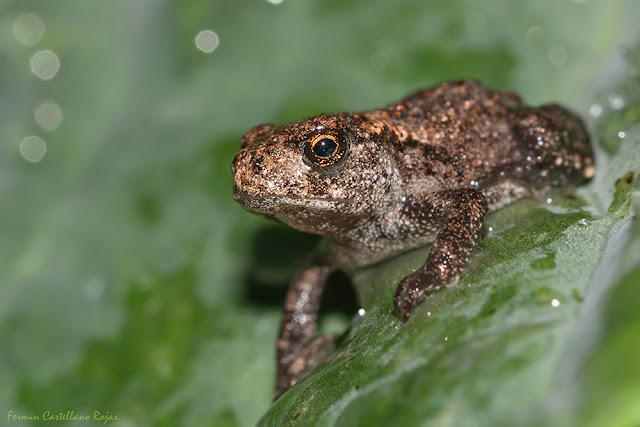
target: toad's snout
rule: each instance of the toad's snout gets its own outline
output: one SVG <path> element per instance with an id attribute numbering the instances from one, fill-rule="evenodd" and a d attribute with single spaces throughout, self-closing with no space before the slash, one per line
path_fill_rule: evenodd
<path id="1" fill-rule="evenodd" d="M 276 179 L 273 166 L 263 152 L 254 150 L 248 150 L 242 149 L 235 157 L 232 164 L 234 198 L 239 201 L 245 196 L 249 195 L 254 196 L 261 195 L 268 191 L 273 185 L 269 184 Z"/>
<path id="2" fill-rule="evenodd" d="M 260 175 L 265 172 L 264 161 L 264 155 L 258 152 L 247 150 L 241 150 L 235 157 L 232 164 L 232 172 L 234 176 L 240 173 L 256 175 Z"/>

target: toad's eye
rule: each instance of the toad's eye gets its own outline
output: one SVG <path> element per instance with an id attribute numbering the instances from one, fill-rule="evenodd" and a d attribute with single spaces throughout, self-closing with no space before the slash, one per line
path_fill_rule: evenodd
<path id="1" fill-rule="evenodd" d="M 314 154 L 318 157 L 323 158 L 331 158 L 339 147 L 335 139 L 331 137 L 322 137 L 324 138 L 314 141 L 312 146 L 312 150 Z"/>
<path id="2" fill-rule="evenodd" d="M 331 133 L 317 134 L 304 144 L 304 155 L 309 162 L 318 167 L 325 169 L 335 165 L 345 158 L 349 148 L 348 142 L 340 135 Z"/>

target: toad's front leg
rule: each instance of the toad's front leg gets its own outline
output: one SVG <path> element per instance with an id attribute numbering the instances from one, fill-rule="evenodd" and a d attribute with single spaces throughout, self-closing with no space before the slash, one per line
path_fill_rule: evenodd
<path id="1" fill-rule="evenodd" d="M 329 338 L 314 339 L 318 324 L 318 315 L 321 299 L 327 280 L 333 269 L 328 260 L 320 259 L 298 273 L 291 284 L 287 294 L 285 306 L 280 333 L 277 343 L 277 376 L 276 383 L 278 396 L 283 393 L 303 377 L 326 350 Z"/>
<path id="2" fill-rule="evenodd" d="M 413 224 L 415 228 L 436 222 L 442 221 L 442 227 L 439 231 L 424 265 L 416 271 L 403 279 L 399 284 L 394 296 L 394 304 L 404 322 L 408 320 L 413 310 L 423 302 L 428 293 L 455 283 L 468 261 L 471 252 L 478 240 L 478 233 L 488 209 L 487 199 L 480 191 L 471 189 L 459 189 L 427 194 L 421 197 L 413 197 L 408 199 L 404 206 L 403 215 L 405 221 Z"/>

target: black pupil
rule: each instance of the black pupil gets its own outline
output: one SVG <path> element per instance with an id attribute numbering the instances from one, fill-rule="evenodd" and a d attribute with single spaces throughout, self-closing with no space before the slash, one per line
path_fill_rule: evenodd
<path id="1" fill-rule="evenodd" d="M 333 139 L 329 138 L 323 138 L 316 143 L 313 147 L 313 151 L 318 157 L 322 157 L 326 158 L 330 157 L 334 154 L 337 149 L 337 143 Z"/>

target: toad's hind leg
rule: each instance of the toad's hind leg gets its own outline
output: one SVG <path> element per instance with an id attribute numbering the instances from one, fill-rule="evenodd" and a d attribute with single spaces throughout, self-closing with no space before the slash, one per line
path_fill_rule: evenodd
<path id="1" fill-rule="evenodd" d="M 511 119 L 514 135 L 524 153 L 528 153 L 528 162 L 525 163 L 521 173 L 524 179 L 534 185 L 538 180 L 540 184 L 549 184 L 553 186 L 564 186 L 568 184 L 575 184 L 593 176 L 595 171 L 594 166 L 593 153 L 586 128 L 582 120 L 573 113 L 558 105 L 550 104 L 538 108 L 524 107 L 513 110 Z M 531 174 L 529 168 L 537 170 L 537 174 Z"/>
<path id="2" fill-rule="evenodd" d="M 306 268 L 298 273 L 291 284 L 287 294 L 280 333 L 277 343 L 277 373 L 276 384 L 278 396 L 283 393 L 303 378 L 316 363 L 327 351 L 328 344 L 332 342 L 332 337 L 314 338 L 318 325 L 318 316 L 322 295 L 326 286 L 327 280 L 333 269 L 329 263 L 323 259 L 316 261 Z"/>

